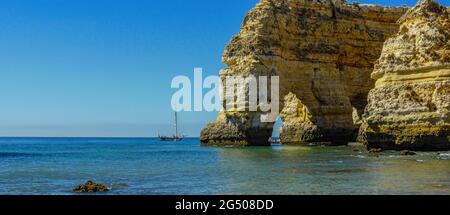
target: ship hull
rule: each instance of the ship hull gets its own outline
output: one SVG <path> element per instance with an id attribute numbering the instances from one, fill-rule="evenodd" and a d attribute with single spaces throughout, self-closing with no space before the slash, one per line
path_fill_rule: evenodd
<path id="1" fill-rule="evenodd" d="M 183 138 L 181 137 L 159 137 L 160 141 L 171 142 L 178 142 L 183 140 Z"/>

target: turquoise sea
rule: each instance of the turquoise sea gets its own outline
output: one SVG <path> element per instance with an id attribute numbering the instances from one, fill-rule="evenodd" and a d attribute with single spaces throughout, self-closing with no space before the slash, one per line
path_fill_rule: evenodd
<path id="1" fill-rule="evenodd" d="M 145 195 L 168 194 L 450 194 L 450 152 L 438 152 L 420 153 L 414 156 L 400 156 L 398 152 L 386 152 L 377 157 L 370 157 L 362 146 L 330 147 L 301 147 L 274 145 L 270 147 L 238 148 L 215 148 L 201 147 L 198 139 L 194 138 L 175 143 L 161 142 L 157 139 L 131 138 L 0 138 L 0 194 L 51 194 L 72 195 L 73 188 L 89 179 L 108 185 L 112 190 L 106 194 L 124 194 Z"/>

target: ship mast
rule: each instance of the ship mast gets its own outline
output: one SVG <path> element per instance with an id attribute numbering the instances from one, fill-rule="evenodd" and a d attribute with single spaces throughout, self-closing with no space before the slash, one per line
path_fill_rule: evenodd
<path id="1" fill-rule="evenodd" d="M 178 116 L 177 118 L 177 112 L 175 112 L 175 126 L 174 124 L 175 128 L 175 137 L 178 137 L 178 125 L 177 120 Z"/>

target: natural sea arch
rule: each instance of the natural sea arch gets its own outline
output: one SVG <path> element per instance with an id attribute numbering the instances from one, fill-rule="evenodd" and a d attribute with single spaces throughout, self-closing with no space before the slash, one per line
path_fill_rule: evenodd
<path id="1" fill-rule="evenodd" d="M 370 5 L 351 5 L 339 0 L 321 1 L 310 0 L 300 1 L 278 0 L 263 0 L 249 12 L 245 18 L 240 32 L 234 36 L 225 49 L 222 60 L 228 66 L 220 72 L 222 78 L 229 76 L 280 76 L 281 117 L 284 122 L 281 135 L 283 143 L 299 144 L 317 142 L 333 145 L 345 144 L 355 139 L 355 132 L 358 128 L 358 119 L 363 111 L 368 93 L 374 86 L 374 82 L 370 77 L 376 60 L 380 57 L 384 41 L 399 31 L 396 21 L 409 9 L 405 7 L 386 7 Z M 207 125 L 200 134 L 203 145 L 268 146 L 274 123 L 260 122 L 261 112 L 221 111 L 214 122 Z"/>
<path id="2" fill-rule="evenodd" d="M 286 68 L 282 72 L 274 67 L 279 61 L 263 66 L 268 70 L 261 73 L 280 76 L 280 106 L 281 112 L 279 116 L 283 122 L 280 134 L 281 141 L 286 144 L 300 144 L 319 143 L 333 145 L 345 144 L 354 140 L 357 127 L 354 122 L 354 114 L 355 106 L 352 101 L 356 104 L 363 103 L 364 98 L 355 92 L 356 97 L 348 97 L 346 79 L 339 70 L 332 66 L 322 65 L 321 69 L 314 65 L 296 64 L 294 61 L 290 67 L 288 62 L 282 63 Z M 261 117 L 266 112 L 251 112 L 247 106 L 245 111 L 222 111 L 216 121 L 210 124 L 202 131 L 201 140 L 204 145 L 251 145 L 255 146 L 270 145 L 268 141 L 272 135 L 275 122 L 261 122 Z M 240 93 L 249 95 L 248 88 Z M 224 74 L 223 79 L 227 76 Z"/>

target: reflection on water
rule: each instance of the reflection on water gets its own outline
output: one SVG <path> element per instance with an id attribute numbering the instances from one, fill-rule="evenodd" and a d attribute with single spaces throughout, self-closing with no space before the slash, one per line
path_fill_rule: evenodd
<path id="1" fill-rule="evenodd" d="M 450 157 L 448 152 L 436 153 L 420 153 L 414 156 L 400 156 L 398 152 L 383 153 L 378 157 L 370 157 L 361 146 L 343 147 L 300 147 L 275 145 L 271 147 L 237 148 L 214 148 L 200 147 L 198 139 L 187 139 L 181 142 L 173 143 L 161 142 L 157 139 L 68 138 L 0 138 L 0 194 L 70 194 L 73 187 L 89 179 L 106 184 L 113 189 L 108 194 L 287 194 L 450 194 Z"/>
<path id="2" fill-rule="evenodd" d="M 269 148 L 224 149 L 220 157 L 220 165 L 228 175 L 224 175 L 230 186 L 227 194 L 239 193 L 243 191 L 250 191 L 254 194 L 450 194 L 450 162 L 437 159 L 436 153 L 420 153 L 416 156 L 407 157 L 398 155 L 398 152 L 387 152 L 378 157 L 369 157 L 363 148 L 357 149 L 350 147 L 308 147 L 278 146 Z"/>

